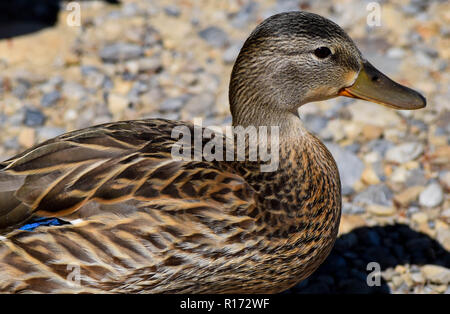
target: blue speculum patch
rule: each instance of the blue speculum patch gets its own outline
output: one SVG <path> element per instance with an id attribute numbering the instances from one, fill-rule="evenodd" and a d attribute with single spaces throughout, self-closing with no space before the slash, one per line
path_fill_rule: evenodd
<path id="1" fill-rule="evenodd" d="M 28 221 L 26 224 L 19 228 L 20 230 L 31 231 L 40 226 L 58 226 L 62 225 L 69 224 L 68 222 L 61 220 L 57 218 L 37 217 L 35 217 Z"/>

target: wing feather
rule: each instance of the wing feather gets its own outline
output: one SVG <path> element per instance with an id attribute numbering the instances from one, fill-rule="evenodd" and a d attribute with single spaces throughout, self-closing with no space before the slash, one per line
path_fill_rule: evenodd
<path id="1" fill-rule="evenodd" d="M 90 215 L 105 214 L 104 206 L 98 206 L 94 204 L 107 204 L 115 215 L 122 210 L 129 215 L 131 201 L 137 210 L 144 208 L 182 212 L 202 208 L 217 208 L 223 211 L 232 211 L 244 206 L 250 206 L 254 203 L 252 190 L 244 180 L 226 165 L 217 162 L 174 160 L 171 156 L 171 147 L 178 140 L 171 137 L 173 127 L 182 125 L 194 130 L 191 124 L 158 119 L 135 121 L 110 123 L 64 134 L 28 150 L 0 164 L 0 233 L 5 233 L 23 223 L 34 215 L 50 217 L 79 216 L 86 218 Z"/>

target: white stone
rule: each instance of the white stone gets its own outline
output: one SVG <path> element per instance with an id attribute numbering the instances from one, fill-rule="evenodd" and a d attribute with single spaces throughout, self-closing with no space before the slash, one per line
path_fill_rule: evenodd
<path id="1" fill-rule="evenodd" d="M 413 160 L 420 156 L 423 152 L 423 146 L 421 143 L 413 142 L 408 143 L 404 143 L 389 149 L 386 153 L 386 160 L 391 162 L 400 163 L 405 163 L 409 161 Z"/>
<path id="2" fill-rule="evenodd" d="M 437 206 L 441 204 L 443 200 L 443 192 L 441 187 L 438 183 L 434 182 L 429 185 L 423 190 L 419 196 L 419 204 L 422 206 L 429 207 L 433 207 Z"/>

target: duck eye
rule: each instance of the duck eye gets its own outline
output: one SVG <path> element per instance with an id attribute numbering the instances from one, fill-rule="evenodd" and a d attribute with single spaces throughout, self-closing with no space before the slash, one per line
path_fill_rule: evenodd
<path id="1" fill-rule="evenodd" d="M 331 50 L 327 47 L 318 47 L 314 52 L 315 56 L 321 59 L 323 59 L 327 57 L 331 54 Z"/>

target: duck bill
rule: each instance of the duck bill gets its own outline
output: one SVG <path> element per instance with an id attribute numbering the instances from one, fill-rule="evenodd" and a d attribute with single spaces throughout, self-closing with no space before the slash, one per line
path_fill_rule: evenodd
<path id="1" fill-rule="evenodd" d="M 364 61 L 363 66 L 358 75 L 354 83 L 349 87 L 342 89 L 338 95 L 360 99 L 384 105 L 395 109 L 408 110 L 413 110 L 423 108 L 426 106 L 426 99 L 418 92 L 400 84 L 396 83 L 372 66 L 368 61 Z"/>

